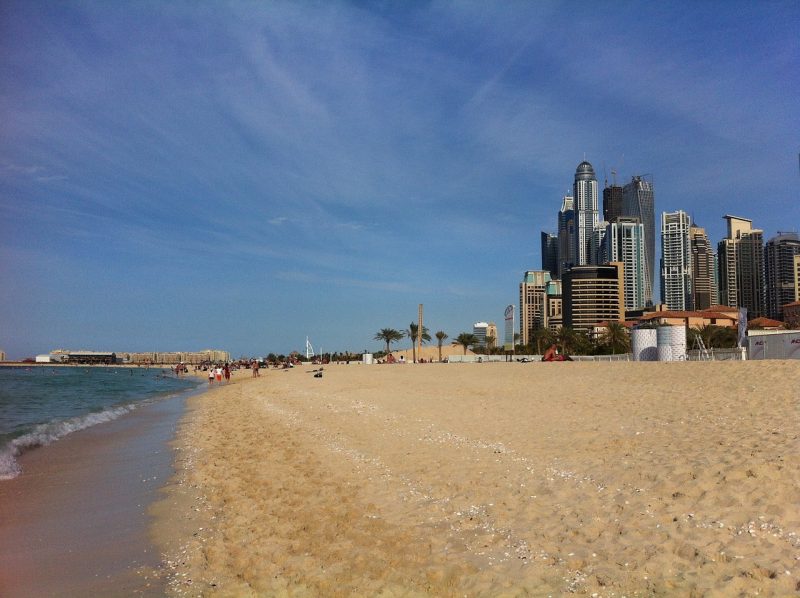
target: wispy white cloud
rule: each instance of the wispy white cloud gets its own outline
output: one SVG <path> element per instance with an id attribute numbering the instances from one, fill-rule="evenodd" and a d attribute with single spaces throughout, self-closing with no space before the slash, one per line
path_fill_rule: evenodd
<path id="1" fill-rule="evenodd" d="M 538 229 L 552 229 L 560 200 L 584 152 L 600 173 L 604 162 L 616 166 L 622 179 L 633 171 L 654 173 L 659 204 L 672 208 L 696 206 L 697 217 L 709 221 L 725 211 L 743 211 L 754 196 L 793 198 L 788 176 L 796 174 L 797 79 L 786 75 L 798 61 L 797 41 L 787 24 L 797 19 L 797 7 L 777 3 L 773 12 L 736 3 L 748 23 L 705 6 L 615 5 L 604 11 L 579 11 L 570 3 L 367 3 L 187 5 L 69 5 L 59 10 L 35 1 L 10 3 L 0 48 L 0 112 L 4 122 L 0 146 L 0 205 L 7 217 L 1 225 L 6 246 L 41 246 L 42 260 L 53 244 L 78 268 L 86 246 L 112 247 L 120 279 L 137 266 L 136 256 L 183 255 L 182 268 L 200 271 L 218 264 L 258 263 L 262 296 L 286 291 L 312 273 L 327 284 L 372 295 L 442 293 L 460 314 L 515 300 L 517 279 L 508 273 L 537 266 Z M 800 217 L 792 204 L 753 217 L 766 223 Z"/>
<path id="2" fill-rule="evenodd" d="M 305 283 L 311 286 L 315 289 L 333 286 L 365 289 L 395 293 L 405 293 L 420 292 L 409 285 L 393 281 L 384 281 L 372 279 L 360 279 L 332 276 L 328 276 L 321 274 L 314 274 L 306 272 L 290 271 L 282 271 L 275 274 L 275 278 L 290 282 Z"/>

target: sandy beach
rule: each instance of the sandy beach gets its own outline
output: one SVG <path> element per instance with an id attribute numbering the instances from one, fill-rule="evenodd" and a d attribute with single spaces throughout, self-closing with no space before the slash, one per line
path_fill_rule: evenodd
<path id="1" fill-rule="evenodd" d="M 178 474 L 154 512 L 153 534 L 168 557 L 171 595 L 270 596 L 555 596 L 573 593 L 591 596 L 786 596 L 800 592 L 800 362 L 355 365 L 325 366 L 324 378 L 314 378 L 307 367 L 268 372 L 192 398 L 176 440 Z"/>

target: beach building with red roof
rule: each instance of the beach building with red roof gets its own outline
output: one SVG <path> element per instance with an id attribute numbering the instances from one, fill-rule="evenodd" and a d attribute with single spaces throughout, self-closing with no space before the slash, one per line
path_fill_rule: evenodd
<path id="1" fill-rule="evenodd" d="M 760 317 L 752 320 L 747 324 L 750 329 L 768 330 L 781 330 L 785 329 L 784 322 L 764 317 Z"/>

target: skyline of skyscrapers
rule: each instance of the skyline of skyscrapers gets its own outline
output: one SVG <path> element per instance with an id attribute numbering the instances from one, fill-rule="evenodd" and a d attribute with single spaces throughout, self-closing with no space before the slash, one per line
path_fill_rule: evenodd
<path id="1" fill-rule="evenodd" d="M 589 308 L 573 305 L 575 281 L 598 276 L 601 270 L 576 270 L 585 266 L 601 266 L 617 263 L 621 277 L 623 311 L 641 311 L 653 307 L 654 283 L 659 282 L 661 308 L 673 311 L 701 311 L 720 305 L 747 309 L 748 320 L 763 316 L 781 320 L 784 306 L 800 299 L 800 237 L 796 232 L 778 234 L 765 245 L 762 230 L 753 227 L 751 220 L 726 214 L 727 236 L 713 246 L 704 228 L 693 223 L 690 215 L 684 210 L 660 213 L 660 244 L 656 246 L 654 187 L 650 175 L 634 175 L 626 185 L 606 184 L 603 190 L 602 220 L 597 209 L 597 182 L 592 164 L 583 159 L 576 168 L 573 184 L 573 196 L 563 196 L 558 216 L 558 233 L 541 232 L 542 268 L 553 281 L 563 281 L 562 323 L 575 322 L 576 313 Z M 655 278 L 656 247 L 660 248 L 659 277 Z"/>

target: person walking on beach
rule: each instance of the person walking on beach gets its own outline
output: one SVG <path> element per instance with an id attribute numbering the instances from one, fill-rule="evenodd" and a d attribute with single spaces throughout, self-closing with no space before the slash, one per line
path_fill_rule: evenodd
<path id="1" fill-rule="evenodd" d="M 208 378 L 209 386 L 213 385 L 214 379 L 214 371 L 213 367 L 209 366 L 208 373 Z"/>
<path id="2" fill-rule="evenodd" d="M 221 366 L 217 366 L 215 370 L 216 381 L 220 383 L 221 383 L 222 379 L 222 368 Z"/>
<path id="3" fill-rule="evenodd" d="M 257 360 L 253 360 L 252 367 L 252 377 L 258 377 L 260 376 L 259 367 L 260 369 L 259 361 Z"/>
<path id="4" fill-rule="evenodd" d="M 229 365 L 226 363 L 223 369 L 224 377 L 226 383 L 230 381 L 231 373 Z"/>

